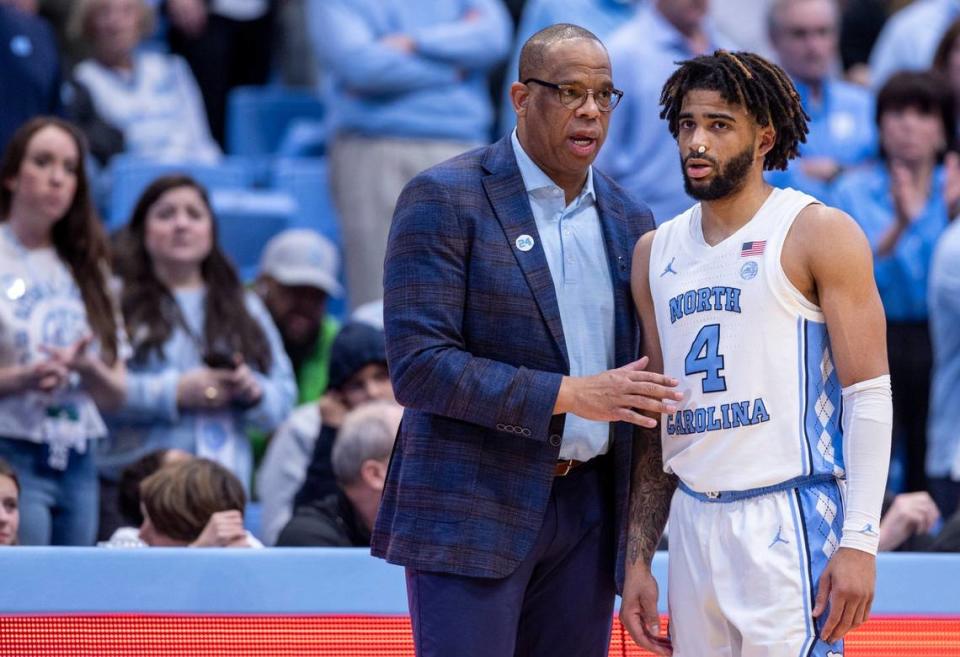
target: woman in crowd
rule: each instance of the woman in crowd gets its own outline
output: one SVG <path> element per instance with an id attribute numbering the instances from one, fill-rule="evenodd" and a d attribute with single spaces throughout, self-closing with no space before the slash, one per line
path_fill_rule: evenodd
<path id="1" fill-rule="evenodd" d="M 39 117 L 22 126 L 9 141 L 0 169 L 0 454 L 19 472 L 22 486 L 20 539 L 23 544 L 91 545 L 95 537 L 97 514 L 97 481 L 91 441 L 107 435 L 99 409 L 109 410 L 123 403 L 125 373 L 121 345 L 125 343 L 107 287 L 108 245 L 90 200 L 84 167 L 85 155 L 82 138 L 73 126 L 58 119 Z"/>
<path id="2" fill-rule="evenodd" d="M 122 287 L 121 306 L 133 349 L 126 402 L 120 412 L 108 418 L 112 433 L 101 456 L 101 475 L 115 482 L 122 468 L 153 450 L 176 448 L 220 462 L 237 475 L 246 486 L 250 480 L 253 454 L 245 430 L 273 431 L 290 412 L 297 392 L 288 358 L 268 312 L 254 293 L 245 291 L 236 272 L 217 244 L 215 220 L 205 190 L 189 176 L 174 175 L 157 178 L 141 195 L 125 234 L 119 241 L 117 261 Z"/>
<path id="3" fill-rule="evenodd" d="M 152 30 L 153 12 L 144 0 L 80 0 L 74 5 L 70 26 L 72 33 L 91 46 L 92 57 L 77 64 L 72 75 L 80 91 L 72 97 L 81 105 L 92 104 L 92 113 L 81 107 L 71 107 L 88 132 L 98 158 L 103 160 L 121 150 L 138 156 L 175 161 L 215 161 L 221 154 L 211 135 L 200 91 L 188 65 L 179 57 L 162 53 L 137 51 L 137 46 Z M 115 129 L 123 137 L 119 143 L 105 127 Z"/>
<path id="4" fill-rule="evenodd" d="M 0 459 L 0 546 L 12 546 L 18 543 L 20 485 L 15 472 L 5 460 Z"/>
<path id="5" fill-rule="evenodd" d="M 924 470 L 926 427 L 932 358 L 928 324 L 927 290 L 932 251 L 949 218 L 960 210 L 960 168 L 956 154 L 947 155 L 955 134 L 954 100 L 947 83 L 934 72 L 903 72 L 893 75 L 878 93 L 876 113 L 882 160 L 867 167 L 844 174 L 835 185 L 833 202 L 861 224 L 873 248 L 876 281 L 884 304 L 888 326 L 888 348 L 894 404 L 894 436 L 899 438 L 905 462 L 905 489 L 909 491 L 926 489 Z"/>
<path id="6" fill-rule="evenodd" d="M 163 467 L 142 482 L 140 492 L 143 521 L 139 534 L 141 540 L 150 547 L 263 547 L 261 543 L 244 529 L 243 522 L 245 495 L 240 481 L 230 472 L 215 462 L 205 459 L 191 459 Z"/>

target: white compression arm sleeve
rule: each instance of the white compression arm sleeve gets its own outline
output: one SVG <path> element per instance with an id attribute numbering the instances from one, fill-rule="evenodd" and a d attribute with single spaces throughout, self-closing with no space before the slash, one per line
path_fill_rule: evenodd
<path id="1" fill-rule="evenodd" d="M 890 457 L 892 422 L 892 399 L 889 375 L 884 375 L 843 388 L 843 450 L 847 484 L 846 497 L 846 516 L 844 521 L 840 546 L 857 549 L 873 554 L 878 551 L 880 514 L 887 478 Z"/>

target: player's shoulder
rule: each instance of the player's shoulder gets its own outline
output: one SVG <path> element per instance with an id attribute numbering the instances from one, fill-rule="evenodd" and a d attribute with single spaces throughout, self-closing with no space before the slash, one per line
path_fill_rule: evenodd
<path id="1" fill-rule="evenodd" d="M 649 260 L 652 247 L 658 228 L 654 228 L 641 235 L 634 247 L 633 258 L 635 263 L 639 257 L 645 260 Z"/>
<path id="2" fill-rule="evenodd" d="M 799 212 L 795 224 L 795 229 L 798 235 L 810 239 L 834 239 L 859 235 L 863 236 L 863 231 L 853 218 L 841 209 L 818 202 L 808 204 Z"/>
<path id="3" fill-rule="evenodd" d="M 812 203 L 800 211 L 788 236 L 789 246 L 797 249 L 813 261 L 828 259 L 839 262 L 870 255 L 870 246 L 862 229 L 850 215 L 840 209 L 820 203 Z"/>

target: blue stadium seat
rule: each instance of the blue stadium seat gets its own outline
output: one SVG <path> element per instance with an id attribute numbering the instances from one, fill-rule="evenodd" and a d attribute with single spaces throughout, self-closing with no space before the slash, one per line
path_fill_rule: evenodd
<path id="1" fill-rule="evenodd" d="M 323 118 L 324 108 L 316 94 L 303 90 L 269 87 L 239 87 L 230 92 L 227 103 L 226 131 L 227 153 L 248 156 L 263 156 L 276 153 L 290 126 L 297 119 L 319 120 Z"/>
<path id="2" fill-rule="evenodd" d="M 211 202 L 217 218 L 218 243 L 236 266 L 242 280 L 248 282 L 254 279 L 257 273 L 262 249 L 273 236 L 289 227 L 297 214 L 298 206 L 294 198 L 285 192 L 269 190 L 255 190 L 239 188 L 219 188 L 211 191 Z"/>
<path id="3" fill-rule="evenodd" d="M 339 247 L 341 243 L 340 236 L 339 223 L 330 192 L 328 182 L 327 161 L 322 158 L 278 158 L 272 163 L 271 188 L 289 193 L 297 202 L 299 210 L 292 226 L 312 229 L 318 231 Z"/>
<path id="4" fill-rule="evenodd" d="M 330 192 L 328 182 L 327 161 L 322 158 L 277 158 L 272 162 L 271 187 L 275 190 L 287 193 L 296 200 L 298 209 L 290 227 L 313 229 L 325 236 L 340 249 L 341 245 L 339 223 Z M 326 312 L 339 319 L 343 319 L 346 315 L 347 306 L 345 298 L 329 300 Z M 339 279 L 345 290 L 349 294 L 341 271 Z"/>
<path id="5" fill-rule="evenodd" d="M 323 157 L 326 152 L 327 131 L 325 121 L 318 119 L 307 119 L 299 118 L 290 123 L 275 155 L 279 157 Z"/>
<path id="6" fill-rule="evenodd" d="M 156 178 L 162 175 L 177 173 L 184 173 L 193 177 L 210 191 L 220 188 L 240 188 L 249 187 L 253 184 L 256 172 L 251 162 L 243 158 L 227 158 L 215 164 L 158 162 L 126 155 L 118 155 L 111 162 L 109 171 L 110 179 L 110 200 L 106 215 L 107 228 L 112 231 L 126 224 L 141 193 Z"/>

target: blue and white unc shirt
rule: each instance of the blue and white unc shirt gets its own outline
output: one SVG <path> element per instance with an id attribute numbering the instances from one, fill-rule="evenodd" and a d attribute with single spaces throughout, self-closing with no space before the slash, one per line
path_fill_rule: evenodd
<path id="1" fill-rule="evenodd" d="M 92 332 L 80 291 L 66 264 L 62 262 L 53 247 L 28 250 L 21 245 L 7 222 L 0 224 L 0 367 L 27 365 L 47 358 L 40 346 L 66 347 Z M 30 390 L 0 397 L 0 437 L 22 439 L 50 444 L 53 452 L 65 454 L 68 447 L 84 453 L 87 439 L 104 437 L 106 427 L 93 400 L 83 387 L 75 383 L 49 393 Z M 95 340 L 88 349 L 95 353 L 100 349 Z"/>
<path id="2" fill-rule="evenodd" d="M 737 232 L 712 247 L 703 239 L 700 203 L 657 229 L 652 247 L 649 275 L 666 375 L 677 378 L 684 397 L 675 413 L 662 417 L 661 430 L 665 468 L 677 474 L 686 485 L 699 492 L 746 490 L 773 485 L 798 477 L 829 473 L 842 479 L 841 391 L 822 310 L 807 300 L 789 281 L 781 265 L 782 246 L 792 223 L 803 208 L 819 201 L 796 190 L 775 188 L 754 217 Z"/>

